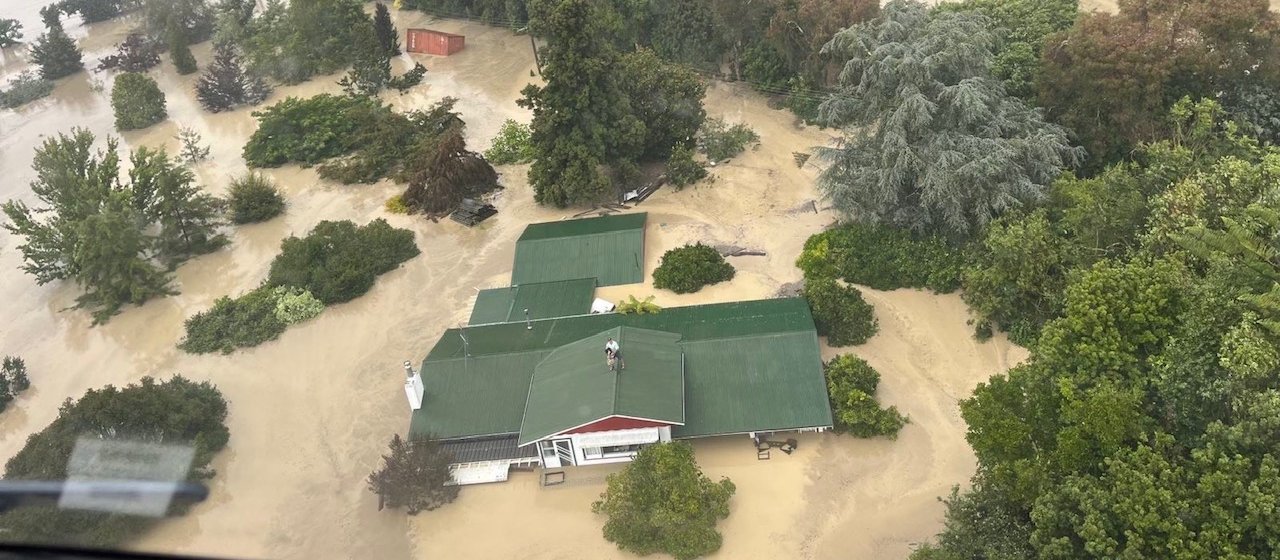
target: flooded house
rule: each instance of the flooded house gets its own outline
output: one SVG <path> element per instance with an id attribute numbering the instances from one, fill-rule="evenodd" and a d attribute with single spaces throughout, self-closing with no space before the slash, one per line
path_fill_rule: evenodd
<path id="1" fill-rule="evenodd" d="M 412 410 L 411 434 L 436 436 L 454 456 L 453 475 L 459 485 L 506 480 L 510 466 L 564 467 L 629 461 L 642 446 L 679 439 L 830 429 L 832 422 L 817 335 L 807 303 L 799 297 L 666 308 L 652 314 L 593 313 L 595 287 L 643 282 L 644 213 L 529 225 L 517 244 L 512 286 L 479 292 L 468 326 L 445 331 L 406 384 Z M 612 340 L 618 348 L 616 360 L 606 355 L 606 344 Z"/>

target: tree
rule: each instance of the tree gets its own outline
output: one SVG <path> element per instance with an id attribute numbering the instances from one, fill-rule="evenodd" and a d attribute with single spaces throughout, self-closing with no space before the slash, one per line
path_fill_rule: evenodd
<path id="1" fill-rule="evenodd" d="M 146 71 L 160 63 L 160 47 L 158 43 L 140 33 L 131 33 L 117 46 L 117 54 L 105 57 L 99 66 L 99 70 L 118 67 L 125 72 L 138 73 Z"/>
<path id="2" fill-rule="evenodd" d="M 1064 239 L 1054 230 L 1045 210 L 1037 210 L 1026 217 L 1006 217 L 989 224 L 977 256 L 962 271 L 963 297 L 984 321 L 994 322 L 1010 333 L 1011 337 L 1021 344 L 1031 343 L 1043 324 L 1060 313 L 1067 272 L 1073 262 Z"/>
<path id="3" fill-rule="evenodd" d="M 157 260 L 171 267 L 186 258 L 213 250 L 226 241 L 215 232 L 217 203 L 193 187 L 191 172 L 174 164 L 162 153 L 143 148 L 133 155 L 128 184 L 119 181 L 118 141 L 107 137 L 106 150 L 93 154 L 94 135 L 83 129 L 74 129 L 70 136 L 59 134 L 38 148 L 32 164 L 38 179 L 30 185 L 41 205 L 33 209 L 20 201 L 7 201 L 2 207 L 9 220 L 5 228 L 22 238 L 23 270 L 34 276 L 39 284 L 66 279 L 75 280 L 86 292 L 78 299 L 79 306 L 93 309 L 95 322 L 103 322 L 127 303 L 139 304 L 154 296 L 171 293 L 166 272 L 155 264 Z"/>
<path id="4" fill-rule="evenodd" d="M 376 36 L 379 43 L 382 47 L 384 53 L 388 56 L 396 56 L 401 54 L 400 46 L 397 32 L 393 24 L 387 7 L 381 2 L 377 2 L 375 6 L 375 13 L 373 22 Z"/>
<path id="5" fill-rule="evenodd" d="M 1164 117 L 1169 107 L 1181 97 L 1213 97 L 1222 92 L 1235 92 L 1239 86 L 1254 85 L 1274 90 L 1280 82 L 1280 67 L 1274 63 L 1280 46 L 1277 21 L 1264 0 L 1248 0 L 1226 3 L 1203 0 L 1180 1 L 1148 0 L 1121 3 L 1117 14 L 1083 13 L 1070 29 L 1047 39 L 1040 85 L 1040 102 L 1051 118 L 1075 131 L 1092 157 L 1094 170 L 1124 157 L 1135 145 L 1161 137 L 1166 131 Z"/>
<path id="6" fill-rule="evenodd" d="M 370 25 L 362 25 L 354 35 L 356 43 L 353 47 L 355 52 L 351 70 L 338 82 L 348 95 L 373 96 L 382 90 L 391 78 L 390 56 L 376 34 L 374 27 Z"/>
<path id="7" fill-rule="evenodd" d="M 536 158 L 528 174 L 537 202 L 560 207 L 598 200 L 608 192 L 609 183 L 601 167 L 619 153 L 635 153 L 643 125 L 631 115 L 628 101 L 613 71 L 618 57 L 607 36 L 602 8 L 590 0 L 541 0 L 534 3 L 536 12 L 543 15 L 535 22 L 540 34 L 548 38 L 548 46 L 542 51 L 544 86 L 528 85 L 522 92 L 521 106 L 533 109 L 532 140 Z"/>
<path id="8" fill-rule="evenodd" d="M 653 272 L 654 287 L 658 289 L 669 289 L 677 293 L 691 293 L 699 291 L 702 287 L 730 280 L 734 277 L 735 270 L 715 248 L 698 243 L 672 249 L 663 254 L 660 264 Z"/>
<path id="9" fill-rule="evenodd" d="M 673 0 L 666 2 L 650 3 L 646 28 L 653 51 L 666 60 L 705 69 L 714 70 L 718 65 L 724 48 L 715 27 L 714 15 L 709 5 L 704 0 Z"/>
<path id="10" fill-rule="evenodd" d="M 450 130 L 432 144 L 423 146 L 424 153 L 417 154 L 414 159 L 407 163 L 409 184 L 401 198 L 411 210 L 433 215 L 440 215 L 453 211 L 463 199 L 485 193 L 497 186 L 497 174 L 493 167 L 479 154 L 468 150 L 460 130 L 455 128 Z"/>
<path id="11" fill-rule="evenodd" d="M 918 231 L 968 237 L 999 215 L 1041 200 L 1048 184 L 1064 169 L 1079 162 L 1081 151 L 1070 146 L 1064 128 L 1044 122 L 1037 111 L 1008 95 L 989 71 L 995 39 L 986 19 L 970 13 L 931 12 L 920 3 L 897 0 L 886 5 L 881 18 L 840 31 L 824 48 L 824 52 L 845 60 L 839 90 L 821 106 L 821 119 L 826 125 L 847 127 L 841 145 L 816 152 L 831 165 L 820 176 L 819 187 L 842 213 L 858 221 L 884 222 Z"/>
<path id="12" fill-rule="evenodd" d="M 116 78 L 112 91 L 112 105 L 115 115 L 115 123 L 118 130 L 125 131 L 145 128 L 166 119 L 165 97 L 153 78 L 138 73 L 125 73 Z"/>
<path id="13" fill-rule="evenodd" d="M 358 53 L 362 34 L 366 33 L 371 21 L 362 8 L 363 3 L 357 0 L 314 0 L 307 2 L 284 2 L 277 0 L 269 0 L 260 14 L 241 26 L 236 26 L 240 31 L 226 37 L 242 48 L 250 69 L 257 74 L 288 84 L 300 83 L 315 75 L 332 73 L 351 65 Z"/>
<path id="14" fill-rule="evenodd" d="M 670 554 L 678 560 L 688 560 L 713 553 L 721 547 L 722 537 L 716 529 L 716 523 L 729 515 L 729 501 L 737 487 L 726 477 L 715 483 L 702 473 L 695 462 L 692 446 L 684 442 L 650 444 L 640 450 L 622 472 L 611 474 L 607 477 L 607 489 L 592 506 L 592 511 L 608 516 L 603 531 L 605 539 L 618 544 L 620 549 L 643 556 L 656 552 Z"/>
<path id="15" fill-rule="evenodd" d="M 119 388 L 109 385 L 104 388 L 90 390 L 76 401 L 66 400 L 53 423 L 28 438 L 25 445 L 6 463 L 5 480 L 51 481 L 68 479 L 72 453 L 82 437 L 122 443 L 128 441 L 189 447 L 193 452 L 190 468 L 181 480 L 193 482 L 207 481 L 215 475 L 209 464 L 215 455 L 224 448 L 230 436 L 226 425 L 227 403 L 218 389 L 207 382 L 195 383 L 178 375 L 164 382 L 145 376 L 139 383 Z M 0 526 L 11 541 L 49 545 L 101 548 L 118 548 L 141 536 L 161 522 L 163 518 L 84 510 L 63 509 L 54 504 L 13 508 L 0 515 Z M 165 513 L 180 516 L 190 506 L 176 499 Z"/>
<path id="16" fill-rule="evenodd" d="M 406 440 L 395 434 L 390 441 L 388 454 L 383 456 L 383 464 L 381 468 L 371 473 L 368 479 L 368 488 L 380 497 L 380 505 L 396 508 L 404 507 L 409 515 L 436 509 L 455 500 L 458 494 L 459 486 L 448 484 L 451 480 L 449 466 L 453 458 L 433 437 L 415 435 Z"/>
<path id="17" fill-rule="evenodd" d="M 171 60 L 179 74 L 185 75 L 193 73 L 198 70 L 197 63 L 189 48 L 189 41 L 185 33 L 175 26 L 169 33 L 169 47 Z"/>
<path id="18" fill-rule="evenodd" d="M 879 2 L 874 0 L 800 0 L 793 2 L 784 2 L 770 20 L 766 33 L 770 45 L 779 53 L 790 75 L 801 75 L 811 84 L 828 85 L 832 62 L 843 62 L 831 59 L 830 53 L 823 53 L 823 47 L 837 33 L 852 26 L 875 18 L 880 10 Z"/>
<path id="19" fill-rule="evenodd" d="M 205 109 L 214 112 L 228 110 L 240 105 L 255 105 L 265 100 L 272 91 L 262 78 L 243 69 L 234 45 L 226 42 L 215 44 L 215 56 L 213 61 L 196 83 L 196 95 L 198 100 Z"/>
<path id="20" fill-rule="evenodd" d="M 129 173 L 134 206 L 151 222 L 157 223 L 159 228 L 155 242 L 163 261 L 171 268 L 191 257 L 211 252 L 225 245 L 229 240 L 216 230 L 222 223 L 222 202 L 203 192 L 194 184 L 195 178 L 191 171 L 171 160 L 165 152 L 142 147 L 131 155 L 131 169 Z"/>
<path id="21" fill-rule="evenodd" d="M 665 62 L 651 51 L 641 50 L 620 56 L 617 71 L 624 77 L 622 81 L 624 93 L 628 97 L 633 114 L 643 124 L 645 133 L 639 152 L 630 158 L 637 161 L 666 160 L 676 145 L 691 145 L 706 116 L 702 103 L 706 88 L 705 83 L 690 69 Z"/>
<path id="22" fill-rule="evenodd" d="M 938 9 L 976 12 L 991 19 L 993 26 L 999 30 L 1001 38 L 995 50 L 992 70 L 995 76 L 1003 81 L 1005 88 L 1010 94 L 1031 102 L 1036 96 L 1041 63 L 1041 54 L 1047 36 L 1072 27 L 1078 12 L 1078 0 L 965 0 L 940 4 Z"/>
<path id="23" fill-rule="evenodd" d="M 21 30 L 22 26 L 21 23 L 14 19 L 0 18 L 0 48 L 6 48 L 17 44 L 21 42 L 22 34 Z"/>
<path id="24" fill-rule="evenodd" d="M 41 35 L 31 47 L 31 60 L 40 67 L 41 75 L 45 80 L 54 80 L 71 75 L 83 69 L 82 53 L 75 43 L 65 32 L 60 24 L 50 25 L 46 34 Z"/>
<path id="25" fill-rule="evenodd" d="M 68 15 L 79 13 L 86 24 L 109 20 L 119 16 L 122 12 L 127 0 L 61 0 L 57 4 L 62 12 Z"/>

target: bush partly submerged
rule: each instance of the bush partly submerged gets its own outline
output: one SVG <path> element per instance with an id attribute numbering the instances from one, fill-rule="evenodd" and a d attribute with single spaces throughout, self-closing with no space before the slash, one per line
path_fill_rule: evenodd
<path id="1" fill-rule="evenodd" d="M 667 251 L 663 256 L 660 265 L 653 273 L 654 287 L 661 289 L 669 289 L 677 293 L 693 293 L 708 285 L 730 280 L 735 276 L 735 269 L 713 248 L 700 243 L 693 245 L 688 245 Z"/>
<path id="2" fill-rule="evenodd" d="M 237 224 L 261 222 L 275 217 L 283 212 L 285 205 L 284 198 L 270 178 L 256 172 L 250 172 L 232 180 L 229 195 L 229 201 L 232 221 Z"/>
<path id="3" fill-rule="evenodd" d="M 14 108 L 47 96 L 52 93 L 54 86 L 53 82 L 42 78 L 33 71 L 23 71 L 10 81 L 7 89 L 0 90 L 0 108 Z"/>
<path id="4" fill-rule="evenodd" d="M 904 288 L 926 288 L 941 293 L 950 293 L 959 287 L 961 269 L 963 265 L 963 250 L 951 247 L 944 239 L 933 237 L 916 237 L 906 231 L 880 225 L 852 223 L 814 235 L 808 239 L 797 262 L 807 280 L 819 277 L 841 278 L 850 283 L 863 285 L 880 290 Z"/>

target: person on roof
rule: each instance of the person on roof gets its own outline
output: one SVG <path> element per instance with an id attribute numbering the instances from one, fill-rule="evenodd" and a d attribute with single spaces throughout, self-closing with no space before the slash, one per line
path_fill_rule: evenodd
<path id="1" fill-rule="evenodd" d="M 619 344 L 611 337 L 606 341 L 605 350 L 606 362 L 611 371 L 616 371 L 624 367 L 621 362 L 622 357 L 621 356 Z"/>

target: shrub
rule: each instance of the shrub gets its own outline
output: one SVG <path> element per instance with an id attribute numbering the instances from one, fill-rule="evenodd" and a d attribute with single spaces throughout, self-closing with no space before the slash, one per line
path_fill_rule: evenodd
<path id="1" fill-rule="evenodd" d="M 167 116 L 165 105 L 165 97 L 154 80 L 144 74 L 132 73 L 125 73 L 116 78 L 112 91 L 112 105 L 115 115 L 116 129 L 123 131 L 145 128 L 161 121 Z"/>
<path id="2" fill-rule="evenodd" d="M 713 248 L 700 244 L 688 245 L 667 251 L 663 256 L 659 266 L 653 274 L 655 288 L 669 289 L 677 293 L 693 293 L 708 285 L 730 280 L 734 277 L 735 269 Z"/>
<path id="3" fill-rule="evenodd" d="M 308 291 L 290 286 L 280 286 L 273 289 L 272 295 L 276 302 L 275 309 L 275 316 L 286 325 L 292 325 L 318 316 L 324 310 L 324 304 L 318 300 Z"/>
<path id="4" fill-rule="evenodd" d="M 940 238 L 930 237 L 916 237 L 905 231 L 886 226 L 853 223 L 814 235 L 807 240 L 797 265 L 804 273 L 806 279 L 821 277 L 841 278 L 850 283 L 864 285 L 874 289 L 887 290 L 902 288 L 927 288 L 940 293 L 950 293 L 959 287 L 960 271 L 964 262 L 963 251 L 952 247 Z"/>
<path id="5" fill-rule="evenodd" d="M 22 34 L 21 30 L 22 26 L 21 23 L 14 19 L 6 19 L 0 19 L 0 48 L 6 48 L 17 44 L 21 42 Z"/>
<path id="6" fill-rule="evenodd" d="M 396 214 L 408 214 L 411 210 L 404 200 L 403 194 L 392 195 L 385 203 L 384 207 L 389 213 Z"/>
<path id="7" fill-rule="evenodd" d="M 655 314 L 661 311 L 661 307 L 653 303 L 655 296 L 650 295 L 642 300 L 638 300 L 634 295 L 629 295 L 627 300 L 620 301 L 616 307 L 616 312 L 620 314 Z"/>
<path id="8" fill-rule="evenodd" d="M 52 25 L 46 34 L 41 35 L 31 47 L 31 60 L 40 67 L 41 76 L 47 80 L 55 80 L 83 70 L 82 54 L 75 42 L 68 36 L 60 25 Z"/>
<path id="9" fill-rule="evenodd" d="M 412 436 L 406 441 L 397 434 L 392 437 L 388 455 L 383 455 L 383 466 L 369 475 L 368 484 L 370 491 L 378 495 L 381 501 L 391 508 L 405 507 L 408 514 L 413 515 L 421 511 L 430 511 L 455 500 L 458 494 L 459 486 L 445 484 L 451 480 L 449 465 L 453 459 L 434 438 Z"/>
<path id="10" fill-rule="evenodd" d="M 0 90 L 0 108 L 15 108 L 35 100 L 48 96 L 54 90 L 54 83 L 41 77 L 30 71 L 25 71 L 20 73 L 9 82 L 8 90 Z"/>
<path id="11" fill-rule="evenodd" d="M 708 174 L 704 166 L 693 159 L 694 151 L 686 146 L 678 145 L 673 148 L 667 166 L 667 175 L 673 185 L 679 189 L 693 184 L 705 178 Z"/>
<path id="12" fill-rule="evenodd" d="M 239 105 L 255 105 L 265 100 L 270 94 L 272 90 L 260 76 L 245 72 L 236 49 L 231 43 L 221 42 L 215 45 L 214 59 L 196 82 L 196 97 L 202 107 L 211 112 L 218 112 L 231 109 Z"/>
<path id="13" fill-rule="evenodd" d="M 531 131 L 529 126 L 507 118 L 502 124 L 492 146 L 484 152 L 484 157 L 491 163 L 495 165 L 527 163 L 534 159 L 534 152 L 531 137 Z"/>
<path id="14" fill-rule="evenodd" d="M 385 220 L 377 219 L 364 226 L 357 226 L 349 221 L 322 221 L 305 238 L 290 237 L 282 242 L 281 253 L 272 261 L 268 282 L 271 286 L 294 286 L 308 290 L 323 303 L 330 304 L 345 302 L 364 294 L 370 289 L 377 277 L 420 253 L 409 230 L 392 228 Z"/>
<path id="15" fill-rule="evenodd" d="M 824 365 L 834 415 L 838 429 L 860 437 L 886 436 L 896 438 L 897 433 L 908 420 L 894 407 L 882 409 L 873 397 L 880 379 L 879 373 L 861 358 L 853 355 L 841 355 Z"/>
<path id="16" fill-rule="evenodd" d="M 61 406 L 57 418 L 42 430 L 28 437 L 22 449 L 7 462 L 3 479 L 46 481 L 68 479 L 70 459 L 81 438 L 100 439 L 139 440 L 191 447 L 195 453 L 183 480 L 195 482 L 211 479 L 214 473 L 208 466 L 216 453 L 225 447 L 230 435 L 226 425 L 227 403 L 217 388 L 206 382 L 198 383 L 176 376 L 167 381 L 160 382 L 145 376 L 138 384 L 117 388 L 113 386 L 90 390 L 77 401 L 68 400 Z M 0 515 L 0 522 L 7 542 L 95 548 L 118 548 L 164 522 L 164 518 L 61 508 L 54 503 L 13 508 Z M 165 513 L 172 517 L 184 513 L 189 506 L 181 500 L 175 500 Z"/>
<path id="17" fill-rule="evenodd" d="M 729 126 L 723 119 L 715 118 L 707 118 L 698 133 L 697 143 L 699 148 L 711 162 L 718 162 L 726 160 L 743 152 L 748 145 L 758 144 L 759 138 L 757 134 L 748 127 L 740 123 Z"/>
<path id="18" fill-rule="evenodd" d="M 218 299 L 212 308 L 188 318 L 185 323 L 186 335 L 178 347 L 187 352 L 199 354 L 216 352 L 229 353 L 240 347 L 251 347 L 276 338 L 284 331 L 287 325 L 276 316 L 276 299 L 271 288 L 264 285 L 235 299 L 224 297 Z"/>
<path id="19" fill-rule="evenodd" d="M 326 159 L 347 153 L 355 147 L 356 133 L 361 126 L 375 117 L 375 113 L 391 111 L 374 98 L 341 96 L 323 94 L 305 99 L 290 97 L 253 114 L 260 123 L 243 150 L 243 156 L 250 167 L 274 167 L 293 162 L 311 165 Z"/>
<path id="20" fill-rule="evenodd" d="M 197 62 L 190 50 L 188 38 L 185 33 L 176 29 L 171 32 L 169 49 L 171 60 L 179 74 L 184 75 L 195 73 L 198 69 Z"/>
<path id="21" fill-rule="evenodd" d="M 807 278 L 803 293 L 810 307 L 818 333 L 828 338 L 828 344 L 833 347 L 837 347 L 861 344 L 870 339 L 878 330 L 878 324 L 871 305 L 865 302 L 859 290 L 853 286 L 843 285 L 833 278 L 827 277 Z"/>
<path id="22" fill-rule="evenodd" d="M 233 223 L 242 224 L 261 222 L 275 217 L 283 212 L 285 205 L 284 198 L 271 180 L 264 175 L 252 171 L 233 180 L 229 192 L 229 205 L 231 210 Z"/>
<path id="23" fill-rule="evenodd" d="M 387 82 L 387 87 L 396 90 L 401 93 L 405 93 L 411 88 L 421 83 L 427 72 L 426 67 L 420 63 L 415 62 L 414 67 L 402 75 L 390 78 Z"/>
<path id="24" fill-rule="evenodd" d="M 29 388 L 30 384 L 25 363 L 19 356 L 5 356 L 0 367 L 0 412 L 4 411 L 12 400 L 21 392 Z"/>

